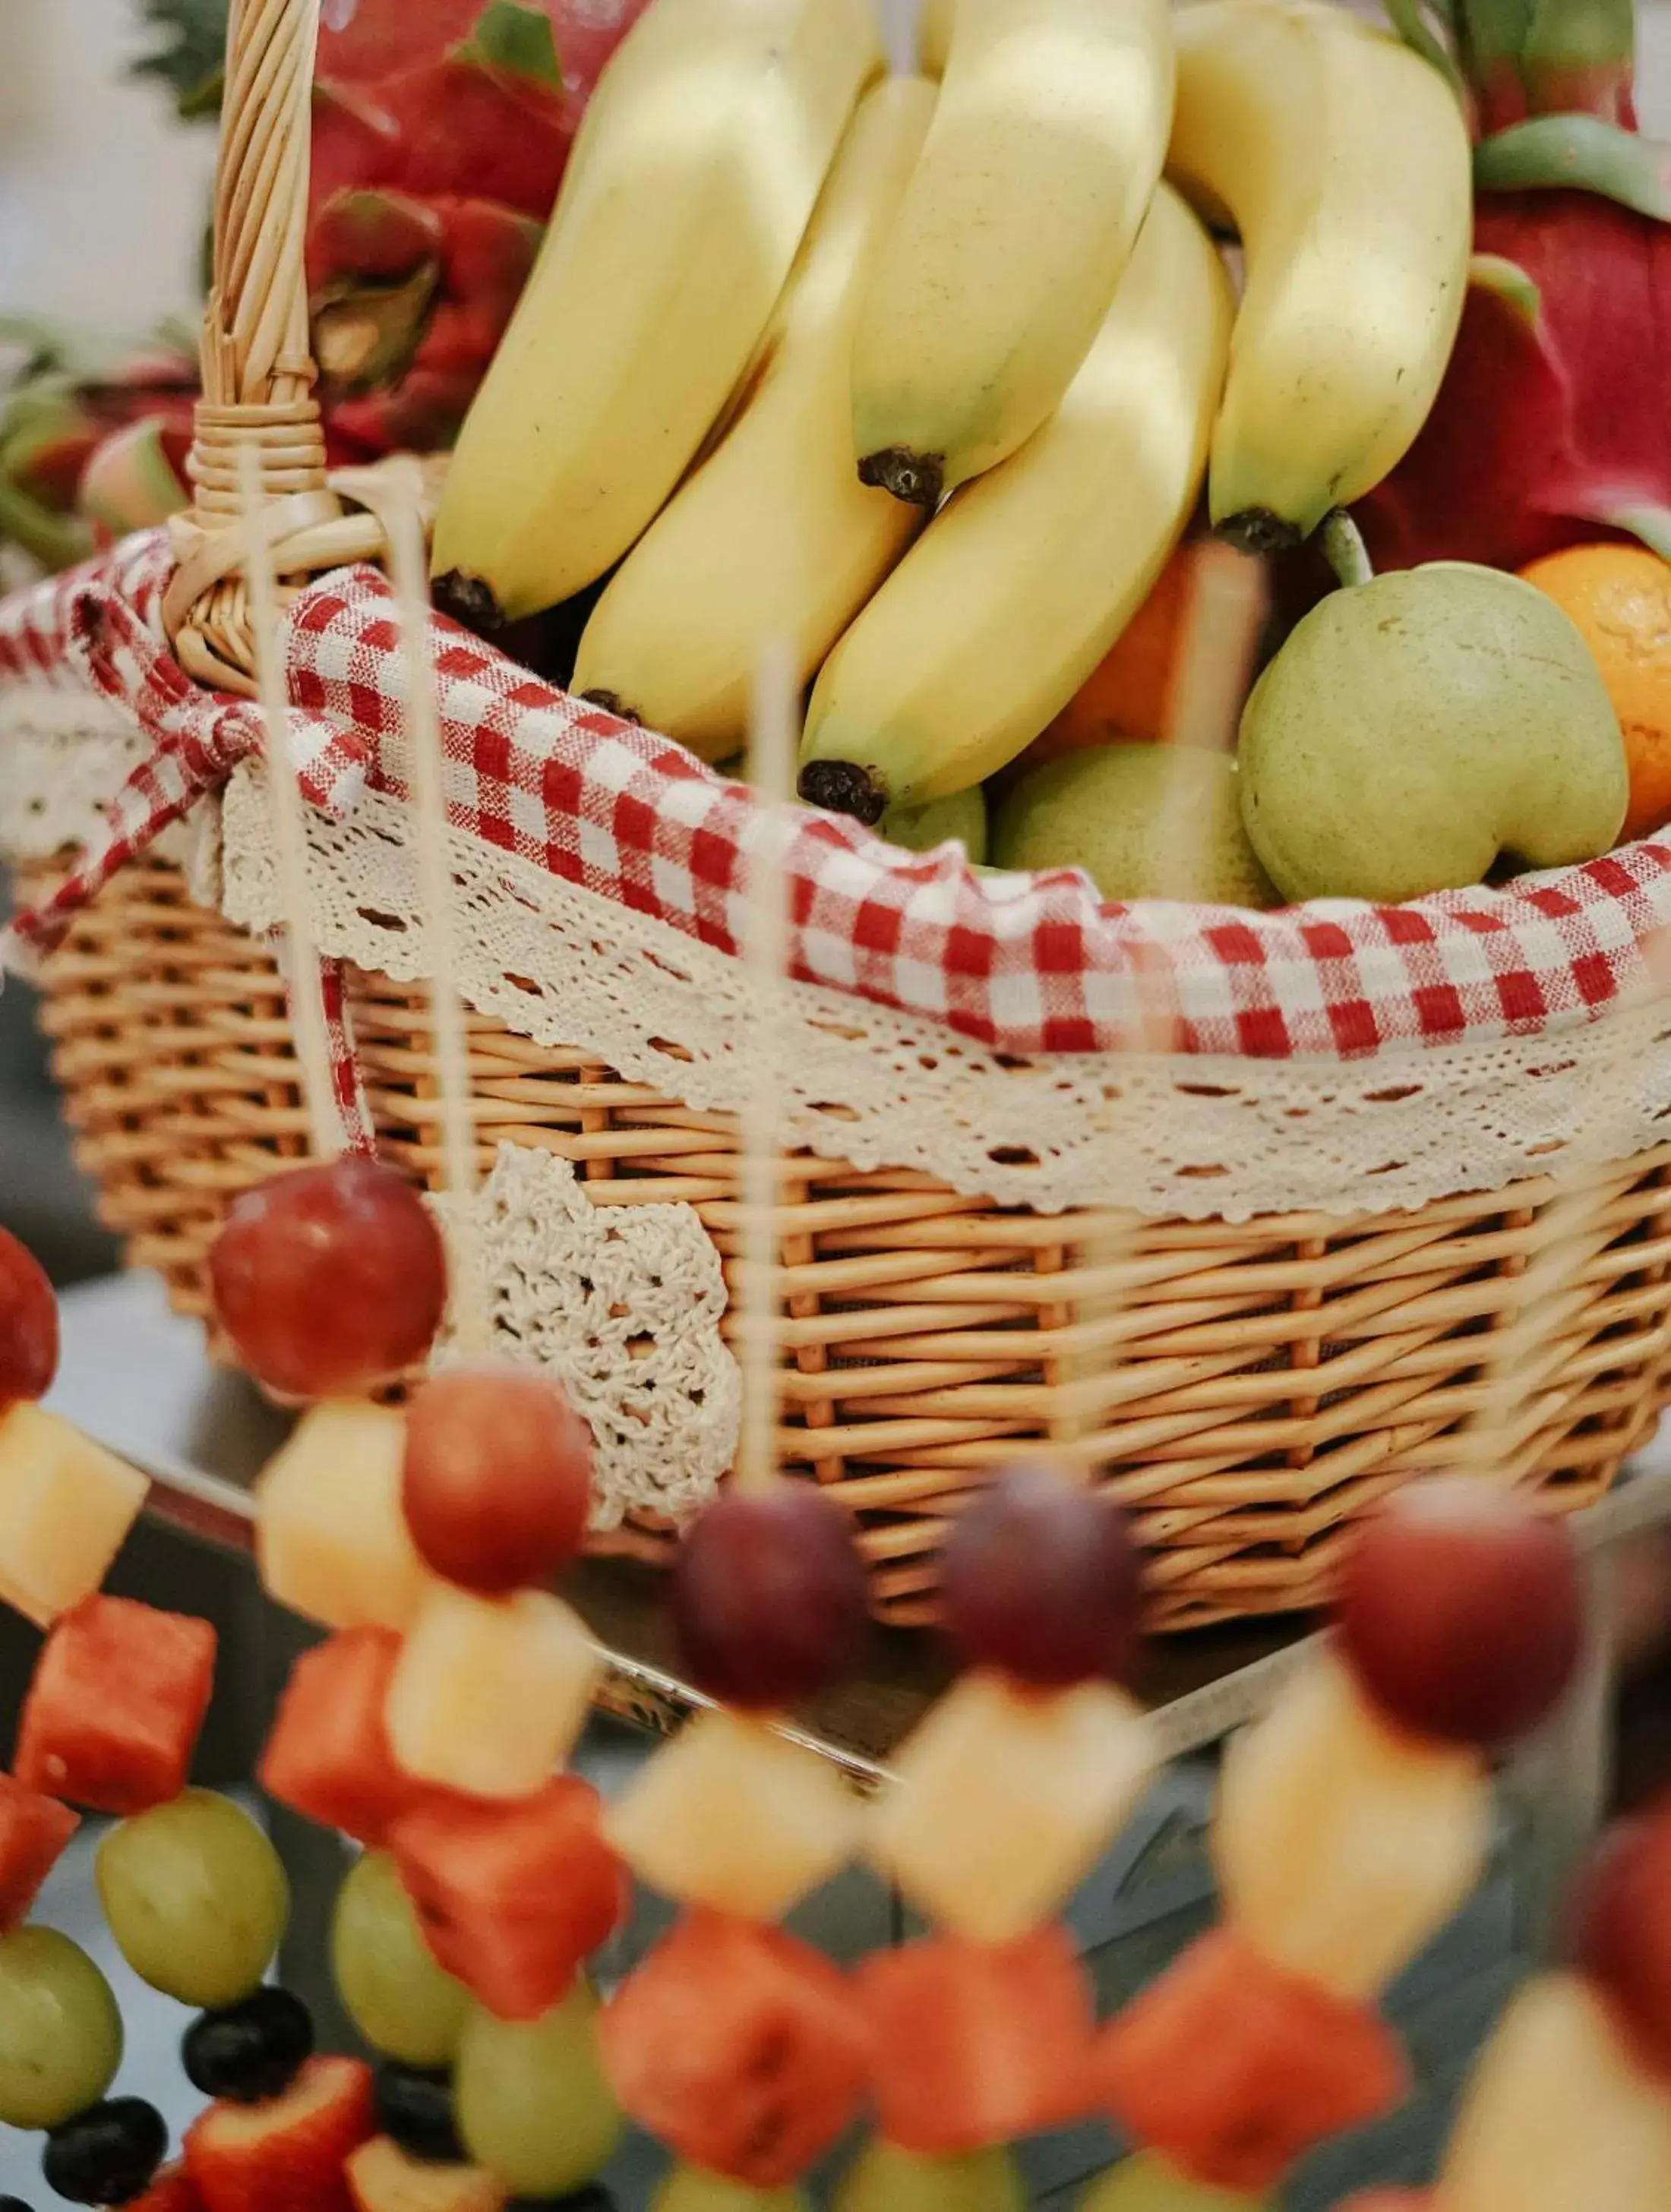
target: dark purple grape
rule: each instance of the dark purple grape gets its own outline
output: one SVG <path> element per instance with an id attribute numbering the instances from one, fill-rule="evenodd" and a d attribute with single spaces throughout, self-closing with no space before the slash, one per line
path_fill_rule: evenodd
<path id="1" fill-rule="evenodd" d="M 248 1370 L 271 1389 L 295 1399 L 357 1395 L 397 1376 L 424 1356 L 442 1322 L 446 1297 L 446 1261 L 439 1231 L 418 1193 L 395 1170 L 363 1157 L 348 1156 L 272 1176 L 236 1199 L 210 1254 L 210 1275 L 216 1315 Z"/>
<path id="2" fill-rule="evenodd" d="M 377 2064 L 373 2079 L 375 2105 L 380 2127 L 408 2156 L 423 2163 L 464 2163 L 467 2156 L 456 2132 L 450 2077 L 447 2071 L 409 2067 L 388 2060 Z"/>
<path id="3" fill-rule="evenodd" d="M 957 1516 L 943 1551 L 942 1583 L 944 1625 L 970 1664 L 1002 1670 L 1034 1687 L 1062 1687 L 1096 1679 L 1123 1680 L 1131 1668 L 1140 1626 L 1142 1570 L 1124 1512 L 1107 1493 L 1081 1487 L 1052 1468 L 1027 1462 L 1008 1470 Z"/>
<path id="4" fill-rule="evenodd" d="M 1671 1808 L 1619 1823 L 1598 1844 L 1576 1879 L 1569 1908 L 1568 1942 L 1573 1961 L 1598 1990 L 1643 2066 L 1662 2081 L 1671 2084 Z"/>
<path id="5" fill-rule="evenodd" d="M 168 2137 L 165 2122 L 154 2106 L 137 2098 L 123 2097 L 96 2104 L 49 2133 L 42 2158 L 43 2177 L 56 2194 L 74 2203 L 94 2206 L 118 2206 L 130 2203 L 149 2189 L 167 2153 Z"/>
<path id="6" fill-rule="evenodd" d="M 1580 1565 L 1566 1525 L 1483 1478 L 1430 1479 L 1403 1489 L 1366 1523 L 1345 1568 L 1337 1613 L 1341 1649 L 1372 1701 L 1397 1725 L 1428 1739 L 1483 1748 L 1509 1741 L 1531 1729 L 1551 1711 L 1572 1680 L 1582 1650 L 1583 1604 Z"/>
<path id="7" fill-rule="evenodd" d="M 865 1571 L 847 1515 L 818 1489 L 805 1481 L 784 1480 L 757 1493 L 727 1488 L 707 1506 L 686 1531 L 675 1556 L 671 1580 L 674 1624 L 692 1679 L 709 1696 L 745 1710 L 773 1710 L 792 1705 L 823 1691 L 856 1665 L 863 1650 L 869 1597 Z"/>
<path id="8" fill-rule="evenodd" d="M 550 1580 L 573 1559 L 585 1537 L 592 1480 L 592 1437 L 585 1423 L 553 1377 L 528 1369 L 495 1361 L 450 1368 L 428 1380 L 415 1394 L 408 1407 L 403 1473 L 403 1506 L 408 1528 L 420 1555 L 435 1572 L 480 1595 L 498 1595 Z"/>
<path id="9" fill-rule="evenodd" d="M 308 2009 L 300 1998 L 280 1987 L 265 1986 L 236 2005 L 201 2014 L 186 2032 L 182 2043 L 182 2061 L 188 2080 L 206 2096 L 241 2103 L 257 2103 L 284 2094 L 314 2051 L 314 2029 Z"/>

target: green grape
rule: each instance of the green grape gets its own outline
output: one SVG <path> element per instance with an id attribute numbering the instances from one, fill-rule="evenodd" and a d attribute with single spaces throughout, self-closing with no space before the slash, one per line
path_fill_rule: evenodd
<path id="1" fill-rule="evenodd" d="M 665 2179 L 653 2202 L 650 2212 L 809 2212 L 808 2200 L 799 2187 L 765 2190 L 688 2165 L 680 2165 Z"/>
<path id="2" fill-rule="evenodd" d="M 47 2130 L 57 2126 L 103 2098 L 120 2063 L 125 2039 L 114 1996 L 99 1966 L 68 1937 L 46 1927 L 25 1927 L 0 1940 L 0 2122 L 19 2129 Z"/>
<path id="3" fill-rule="evenodd" d="M 836 2197 L 836 2212 L 1025 2212 L 1028 2195 L 1010 2151 L 1000 2146 L 960 2154 L 932 2155 L 912 2153 L 876 2136 L 866 2146 L 844 2178 Z"/>
<path id="4" fill-rule="evenodd" d="M 97 1853 L 95 1877 L 111 1930 L 127 1963 L 149 1985 L 195 2008 L 218 2009 L 239 2002 L 259 1987 L 282 1938 L 289 1911 L 288 1881 L 276 1850 L 259 1825 L 229 1799 L 190 1789 L 175 1800 L 124 1822 L 107 1834 Z"/>
<path id="5" fill-rule="evenodd" d="M 332 1967 L 341 1999 L 362 2035 L 379 2052 L 406 2065 L 432 2069 L 451 2063 L 471 2002 L 467 1990 L 434 1960 L 392 1857 L 369 1850 L 350 1871 L 338 1893 L 331 1932 Z"/>
<path id="6" fill-rule="evenodd" d="M 1264 2196 L 1252 2197 L 1190 2181 L 1149 2153 L 1128 2159 L 1102 2175 L 1081 2201 L 1080 2212 L 1276 2212 L 1274 2201 Z"/>
<path id="7" fill-rule="evenodd" d="M 622 2130 L 621 2115 L 601 2067 L 595 2027 L 596 1998 L 582 1977 L 564 1998 L 536 2021 L 505 2022 L 473 2004 L 467 2015 L 454 2067 L 455 2124 L 472 2160 L 494 2174 L 514 2197 L 561 2197 L 591 2179 L 613 2155 Z"/>

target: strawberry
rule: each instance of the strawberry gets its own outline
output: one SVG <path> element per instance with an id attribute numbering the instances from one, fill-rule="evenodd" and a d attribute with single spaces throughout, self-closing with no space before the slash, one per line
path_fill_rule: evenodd
<path id="1" fill-rule="evenodd" d="M 375 2131 L 370 2069 L 356 2059 L 317 2057 L 308 2061 L 284 2095 L 254 2106 L 217 2101 L 192 2124 L 184 2139 L 185 2166 L 204 2212 L 354 2212 L 344 2164 Z"/>

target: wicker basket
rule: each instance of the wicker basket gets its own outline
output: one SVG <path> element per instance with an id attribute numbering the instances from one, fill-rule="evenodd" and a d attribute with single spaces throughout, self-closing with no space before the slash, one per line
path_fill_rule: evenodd
<path id="1" fill-rule="evenodd" d="M 932 1617 L 937 1543 L 960 1493 L 1032 1440 L 1065 1449 L 1131 1505 L 1150 1556 L 1156 1625 L 1175 1628 L 1322 1601 L 1352 1518 L 1395 1484 L 1455 1463 L 1472 1445 L 1464 1431 L 1492 1389 L 1492 1340 L 1518 1311 L 1517 1285 L 1551 1239 L 1554 1185 L 1535 1179 L 1400 1212 L 1270 1214 L 1248 1223 L 1123 1220 L 1120 1259 L 1095 1259 L 1110 1224 L 1086 1212 L 1046 1215 L 959 1194 L 919 1171 L 874 1172 L 802 1154 L 789 1165 L 778 1223 L 785 1364 L 782 1438 L 785 1461 L 836 1489 L 859 1519 L 880 1613 L 900 1620 Z M 179 869 L 154 857 L 129 863 L 44 963 L 45 1016 L 82 1158 L 134 1264 L 158 1268 L 180 1310 L 206 1317 L 204 1255 L 230 1196 L 306 1150 L 307 1122 L 277 973 L 265 948 L 192 900 Z M 180 657 L 198 679 L 249 690 L 249 617 L 239 575 L 236 446 L 254 444 L 296 575 L 375 552 L 374 520 L 344 510 L 327 488 L 311 383 L 302 269 L 309 75 L 319 0 L 235 0 L 198 456 L 199 534 L 167 609 Z M 1593 1174 L 1585 1262 L 1506 1436 L 1504 1472 L 1572 1509 L 1603 1490 L 1658 1412 L 1671 1315 L 1671 1144 Z M 484 1164 L 503 1139 L 565 1156 L 602 1206 L 667 1196 L 689 1202 L 728 1261 L 737 1223 L 736 1132 L 726 1115 L 698 1113 L 580 1053 L 553 1052 L 480 1018 L 472 1021 L 471 1076 Z M 408 987 L 363 973 L 351 978 L 354 1022 L 377 1129 L 387 1157 L 434 1185 L 441 1156 L 427 1004 Z M 1067 1391 L 1089 1354 L 1113 1370 L 1091 1432 L 1078 1435 Z M 611 1540 L 655 1555 L 668 1532 L 639 1525 Z"/>

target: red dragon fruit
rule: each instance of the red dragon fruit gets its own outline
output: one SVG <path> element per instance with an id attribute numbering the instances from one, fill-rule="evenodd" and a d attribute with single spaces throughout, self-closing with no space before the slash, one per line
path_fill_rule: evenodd
<path id="1" fill-rule="evenodd" d="M 646 0 L 326 0 L 315 73 L 312 204 L 308 256 L 315 351 L 323 374 L 321 392 L 335 448 L 345 457 L 449 445 L 497 343 L 531 268 L 582 113 L 604 64 Z"/>
<path id="2" fill-rule="evenodd" d="M 1377 567 L 1398 568 L 1444 557 L 1513 568 L 1570 544 L 1632 536 L 1671 556 L 1671 149 L 1637 135 L 1633 89 L 1634 23 L 1626 0 L 1462 0 L 1456 11 L 1458 56 L 1482 131 L 1474 155 L 1477 202 L 1473 278 L 1454 356 L 1431 416 L 1405 460 L 1355 511 Z"/>

